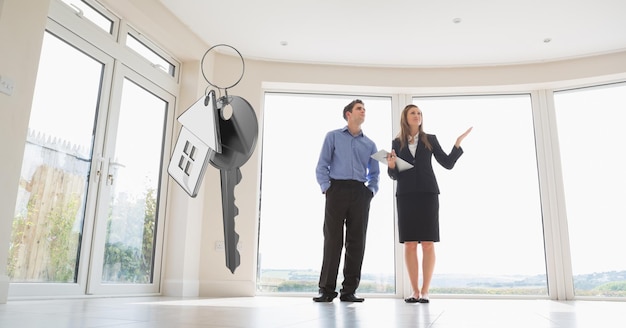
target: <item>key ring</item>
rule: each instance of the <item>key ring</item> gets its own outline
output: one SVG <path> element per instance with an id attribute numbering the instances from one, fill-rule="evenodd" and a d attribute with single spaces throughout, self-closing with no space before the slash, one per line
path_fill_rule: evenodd
<path id="1" fill-rule="evenodd" d="M 206 51 L 202 58 L 201 63 L 201 68 L 202 74 L 207 83 L 212 86 L 220 90 L 224 90 L 227 98 L 228 95 L 227 89 L 231 88 L 238 84 L 242 79 L 245 72 L 245 64 L 244 59 L 240 52 L 235 48 L 229 45 L 225 44 L 218 44 L 213 46 Z M 215 48 L 220 46 L 229 47 L 237 53 L 241 59 L 242 63 L 242 70 L 241 75 L 237 81 L 233 84 L 227 87 L 221 87 L 217 85 L 212 83 L 207 77 L 204 71 L 204 62 L 205 58 L 209 52 Z"/>

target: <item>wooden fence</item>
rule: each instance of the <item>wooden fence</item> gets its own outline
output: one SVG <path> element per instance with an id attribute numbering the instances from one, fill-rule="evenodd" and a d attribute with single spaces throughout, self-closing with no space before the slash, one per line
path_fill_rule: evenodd
<path id="1" fill-rule="evenodd" d="M 29 131 L 28 135 L 18 193 L 18 198 L 13 225 L 8 272 L 12 282 L 74 282 L 76 262 L 78 258 L 79 244 L 82 227 L 85 197 L 90 162 L 88 152 L 82 147 L 67 142 Z"/>

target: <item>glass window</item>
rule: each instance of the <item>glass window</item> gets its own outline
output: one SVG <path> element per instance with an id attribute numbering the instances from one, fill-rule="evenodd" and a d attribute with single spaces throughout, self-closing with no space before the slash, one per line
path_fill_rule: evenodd
<path id="1" fill-rule="evenodd" d="M 265 93 L 264 113 L 261 203 L 257 290 L 263 293 L 286 292 L 317 292 L 323 247 L 323 226 L 325 199 L 316 180 L 315 170 L 324 137 L 328 131 L 344 127 L 346 123 L 342 116 L 342 108 L 355 98 L 363 100 L 366 108 L 366 119 L 362 126 L 364 133 L 376 143 L 378 148 L 388 148 L 391 143 L 391 97 L 341 96 L 276 93 Z M 359 293 L 395 293 L 393 196 L 393 187 L 391 179 L 386 178 L 386 172 L 381 164 L 380 190 L 372 200 L 368 230 L 366 250 Z M 341 269 L 337 280 L 340 287 L 343 279 Z M 293 117 L 297 117 L 298 124 L 288 124 Z"/>
<path id="2" fill-rule="evenodd" d="M 626 215 L 626 192 L 624 188 L 626 184 L 626 156 L 623 155 L 624 139 L 622 132 L 626 116 L 626 83 L 605 86 L 555 92 L 554 96 L 563 179 L 569 237 L 571 250 L 574 291 L 576 296 L 615 297 L 626 297 L 626 263 L 622 259 L 626 243 L 624 236 L 623 222 Z"/>
<path id="3" fill-rule="evenodd" d="M 433 165 L 440 189 L 440 224 L 441 242 L 436 244 L 437 262 L 430 290 L 431 294 L 524 295 L 548 295 L 541 209 L 531 103 L 531 95 L 499 95 L 493 96 L 416 97 L 412 101 L 423 111 L 423 125 L 425 132 L 436 135 L 444 151 L 450 152 L 458 136 L 473 126 L 473 130 L 461 145 L 465 151 L 452 170 L 445 170 L 433 160 Z"/>
<path id="4" fill-rule="evenodd" d="M 80 0 L 60 0 L 63 2 L 72 7 L 77 13 L 81 17 L 86 18 L 109 34 L 113 33 L 113 26 L 114 22 L 109 18 L 98 10 L 94 9 L 92 5 Z"/>
<path id="5" fill-rule="evenodd" d="M 126 44 L 129 48 L 133 50 L 146 59 L 155 67 L 159 69 L 167 74 L 171 76 L 175 76 L 175 66 L 154 50 L 150 47 L 146 45 L 147 41 L 140 41 L 141 36 L 136 36 L 130 33 L 126 37 Z"/>

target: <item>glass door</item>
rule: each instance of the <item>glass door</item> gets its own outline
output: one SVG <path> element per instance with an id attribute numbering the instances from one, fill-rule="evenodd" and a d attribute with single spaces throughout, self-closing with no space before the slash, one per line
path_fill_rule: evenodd
<path id="1" fill-rule="evenodd" d="M 90 250 L 91 225 L 97 194 L 95 190 L 99 182 L 99 176 L 93 166 L 99 152 L 103 133 L 97 123 L 105 119 L 106 96 L 101 88 L 103 81 L 111 81 L 113 59 L 71 33 L 51 24 L 44 36 L 24 155 L 9 249 L 8 275 L 11 283 L 10 296 L 72 295 L 85 293 Z"/>
<path id="2" fill-rule="evenodd" d="M 162 164 L 169 153 L 173 116 L 174 96 L 53 21 L 49 21 L 48 30 L 44 36 L 24 155 L 9 249 L 8 273 L 10 281 L 9 297 L 32 297 L 95 294 L 128 294 L 155 293 L 159 291 L 163 222 L 167 176 Z"/>
<path id="3" fill-rule="evenodd" d="M 159 289 L 165 198 L 161 190 L 166 190 L 167 172 L 163 165 L 165 156 L 169 156 L 169 143 L 174 110 L 174 97 L 125 66 L 117 63 L 112 92 L 112 102 L 107 122 L 107 134 L 100 166 L 103 181 L 100 185 L 100 194 L 95 223 L 93 262 L 88 293 L 101 294 L 158 293 Z"/>

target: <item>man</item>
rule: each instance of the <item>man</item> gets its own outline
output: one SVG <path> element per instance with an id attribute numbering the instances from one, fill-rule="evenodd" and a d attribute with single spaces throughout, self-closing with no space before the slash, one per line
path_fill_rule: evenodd
<path id="1" fill-rule="evenodd" d="M 378 190 L 379 175 L 380 171 L 378 161 L 369 157 L 378 151 L 374 142 L 363 134 L 361 126 L 365 118 L 365 108 L 362 100 L 356 99 L 346 106 L 343 111 L 343 116 L 347 123 L 346 127 L 328 132 L 324 141 L 316 169 L 316 178 L 326 199 L 324 225 L 324 244 L 323 259 L 319 282 L 319 296 L 312 298 L 316 302 L 331 302 L 339 294 L 335 291 L 341 254 L 344 242 L 344 223 L 346 228 L 345 239 L 345 250 L 342 286 L 340 300 L 346 302 L 363 302 L 364 298 L 359 298 L 355 294 L 360 282 L 362 263 L 364 254 L 370 204 L 372 198 Z"/>

